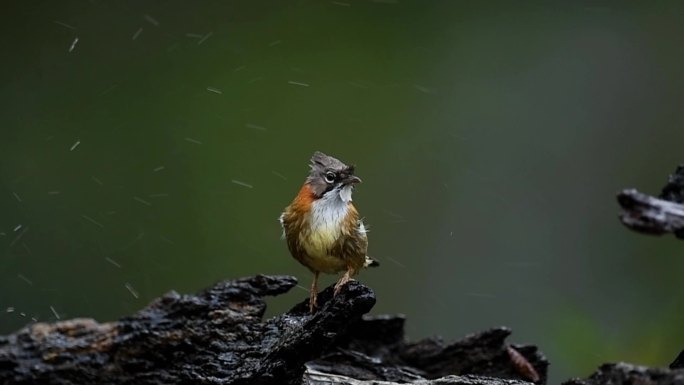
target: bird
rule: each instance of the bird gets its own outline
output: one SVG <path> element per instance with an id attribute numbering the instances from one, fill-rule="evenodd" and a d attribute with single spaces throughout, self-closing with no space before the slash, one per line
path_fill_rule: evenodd
<path id="1" fill-rule="evenodd" d="M 366 227 L 356 208 L 352 203 L 352 192 L 356 184 L 361 183 L 361 179 L 354 174 L 355 166 L 346 164 L 317 150 L 310 159 L 310 172 L 295 198 L 284 210 L 279 219 L 290 254 L 313 273 L 313 279 L 310 291 L 309 310 L 313 314 L 317 307 L 318 281 L 320 273 L 335 274 L 345 271 L 334 286 L 334 295 L 338 294 L 343 286 L 364 267 L 377 266 L 378 262 L 367 256 L 368 240 Z"/>

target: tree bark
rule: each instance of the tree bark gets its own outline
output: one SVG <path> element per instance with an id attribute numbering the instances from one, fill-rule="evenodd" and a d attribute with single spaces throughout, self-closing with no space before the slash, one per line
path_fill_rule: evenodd
<path id="1" fill-rule="evenodd" d="M 659 235 L 667 233 L 674 233 L 677 238 L 684 239 L 684 165 L 678 167 L 674 174 L 670 175 L 668 182 L 662 190 L 659 198 L 638 192 L 636 189 L 626 189 L 618 193 L 617 199 L 623 210 L 620 216 L 622 223 L 630 229 L 647 234 Z"/>
<path id="2" fill-rule="evenodd" d="M 35 323 L 0 339 L 0 384 L 256 384 L 260 385 L 291 384 L 386 384 L 412 383 L 426 385 L 520 385 L 526 383 L 545 384 L 548 362 L 535 346 L 507 344 L 505 339 L 512 333 L 504 327 L 490 329 L 450 343 L 438 338 L 429 338 L 413 342 L 404 340 L 404 316 L 364 316 L 376 302 L 371 289 L 353 280 L 334 298 L 332 286 L 320 293 L 320 309 L 314 314 L 308 314 L 308 300 L 303 301 L 286 313 L 267 320 L 262 319 L 266 307 L 263 296 L 283 294 L 296 284 L 296 278 L 287 276 L 255 276 L 220 283 L 195 295 L 182 295 L 172 292 L 156 300 L 137 313 L 116 322 L 98 323 L 90 319 L 77 319 L 52 323 Z M 621 384 L 684 384 L 681 354 L 668 369 L 652 369 L 623 364 L 606 364 L 587 380 L 569 380 L 568 385 Z"/>
<path id="3" fill-rule="evenodd" d="M 435 378 L 454 373 L 487 375 L 505 378 L 530 379 L 530 374 L 511 361 L 505 339 L 511 332 L 504 328 L 492 329 L 453 343 L 445 343 L 438 338 L 406 343 L 403 338 L 404 318 L 400 316 L 362 317 L 376 302 L 371 289 L 357 282 L 351 282 L 333 299 L 331 287 L 324 290 L 319 296 L 320 308 L 315 314 L 308 314 L 308 300 L 297 305 L 287 313 L 262 321 L 266 306 L 263 297 L 284 293 L 296 284 L 296 278 L 287 276 L 255 276 L 220 283 L 196 295 L 182 295 L 172 292 L 156 300 L 137 313 L 116 322 L 98 323 L 91 319 L 77 319 L 52 323 L 34 323 L 9 336 L 0 337 L 0 384 L 282 384 L 316 383 L 324 371 L 330 375 L 345 374 L 356 380 L 408 381 Z M 546 376 L 546 361 L 533 346 L 515 346 L 515 350 L 534 366 L 541 384 Z M 457 380 L 490 385 L 503 384 L 503 380 L 466 378 Z"/>
<path id="4" fill-rule="evenodd" d="M 624 363 L 603 364 L 596 372 L 586 379 L 572 379 L 563 383 L 563 385 L 611 385 L 618 384 L 641 385 L 680 385 L 684 384 L 684 369 L 675 370 L 663 368 L 652 368 Z"/>

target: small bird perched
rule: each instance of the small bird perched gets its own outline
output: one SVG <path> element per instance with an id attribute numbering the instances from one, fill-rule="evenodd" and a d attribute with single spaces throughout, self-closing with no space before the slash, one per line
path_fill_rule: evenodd
<path id="1" fill-rule="evenodd" d="M 367 231 L 355 207 L 351 202 L 354 185 L 361 182 L 360 178 L 354 175 L 354 166 L 348 166 L 337 159 L 317 151 L 311 157 L 310 172 L 298 194 L 280 216 L 280 220 L 290 253 L 303 265 L 311 270 L 314 275 L 311 289 L 309 306 L 312 314 L 317 306 L 317 285 L 320 272 L 335 274 L 342 271 L 346 272 L 335 285 L 334 294 L 338 294 L 341 288 L 363 267 L 374 266 L 379 264 L 367 256 Z"/>

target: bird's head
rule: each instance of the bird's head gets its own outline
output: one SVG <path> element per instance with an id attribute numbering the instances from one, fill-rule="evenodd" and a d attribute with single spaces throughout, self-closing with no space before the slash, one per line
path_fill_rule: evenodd
<path id="1" fill-rule="evenodd" d="M 306 181 L 314 195 L 315 199 L 339 197 L 342 201 L 347 202 L 351 201 L 351 195 L 354 184 L 362 182 L 360 178 L 354 175 L 354 165 L 349 166 L 337 159 L 318 151 L 313 154 L 310 165 L 311 169 Z"/>

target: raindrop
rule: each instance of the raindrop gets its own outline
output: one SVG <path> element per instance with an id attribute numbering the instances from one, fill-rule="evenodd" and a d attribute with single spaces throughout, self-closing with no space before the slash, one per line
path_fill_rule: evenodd
<path id="1" fill-rule="evenodd" d="M 253 186 L 252 185 L 245 182 L 233 179 L 234 180 L 231 180 L 232 183 L 248 188 L 253 188 Z"/>
<path id="2" fill-rule="evenodd" d="M 94 224 L 101 228 L 104 228 L 104 225 L 97 221 L 91 217 L 88 216 L 84 214 L 82 214 L 81 217 Z"/>
<path id="3" fill-rule="evenodd" d="M 119 263 L 112 259 L 108 257 L 103 258 L 108 262 L 114 266 L 118 268 L 120 268 L 122 267 Z"/>
<path id="4" fill-rule="evenodd" d="M 34 282 L 29 279 L 25 276 L 21 274 L 17 274 L 17 277 L 28 284 L 32 286 L 33 286 Z"/>
<path id="5" fill-rule="evenodd" d="M 51 305 L 50 304 L 50 309 L 57 320 L 61 319 L 60 318 L 59 314 L 57 312 L 53 306 Z"/>
<path id="6" fill-rule="evenodd" d="M 144 17 L 146 21 L 147 21 L 154 26 L 157 27 L 159 26 L 159 22 L 156 19 L 149 15 L 145 14 Z"/>
<path id="7" fill-rule="evenodd" d="M 310 85 L 306 83 L 295 81 L 288 81 L 288 84 L 300 86 L 307 87 L 311 86 Z"/>
<path id="8" fill-rule="evenodd" d="M 125 283 L 125 287 L 131 294 L 135 299 L 137 299 L 139 298 L 139 294 L 138 293 L 133 287 L 130 283 Z"/>
<path id="9" fill-rule="evenodd" d="M 81 143 L 80 140 L 78 140 L 70 147 L 70 151 L 74 151 L 80 144 Z"/>
<path id="10" fill-rule="evenodd" d="M 200 145 L 202 144 L 202 142 L 198 140 L 192 138 L 186 137 L 185 140 L 191 143 L 197 144 Z"/>
<path id="11" fill-rule="evenodd" d="M 213 35 L 213 32 L 209 32 L 200 39 L 197 43 L 199 45 L 203 43 L 209 38 Z"/>
<path id="12" fill-rule="evenodd" d="M 69 48 L 68 52 L 72 52 L 75 48 L 76 44 L 78 43 L 79 39 L 80 38 L 76 37 L 71 44 Z"/>
<path id="13" fill-rule="evenodd" d="M 147 201 L 142 199 L 142 198 L 135 196 L 134 195 L 133 199 L 140 203 L 148 206 L 152 206 L 152 203 L 151 203 Z"/>
<path id="14" fill-rule="evenodd" d="M 75 27 L 63 22 L 56 20 L 52 22 L 56 24 L 57 24 L 66 28 L 74 30 L 76 29 Z"/>
<path id="15" fill-rule="evenodd" d="M 265 127 L 258 125 L 250 123 L 246 123 L 248 124 L 245 124 L 245 127 L 254 129 L 262 131 L 267 131 L 267 129 Z"/>

